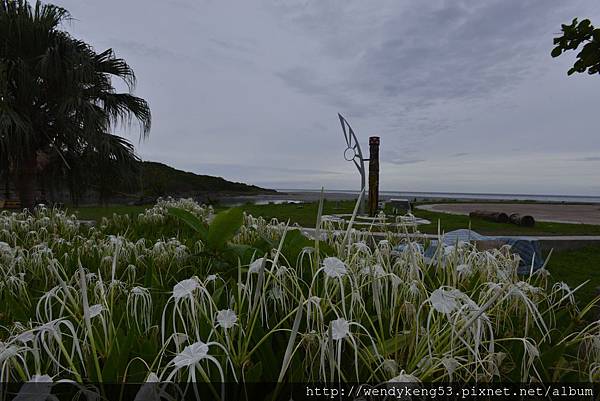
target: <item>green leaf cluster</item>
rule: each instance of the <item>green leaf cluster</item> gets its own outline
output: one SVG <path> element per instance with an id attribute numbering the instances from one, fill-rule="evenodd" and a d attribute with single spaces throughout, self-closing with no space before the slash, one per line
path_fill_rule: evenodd
<path id="1" fill-rule="evenodd" d="M 554 38 L 554 47 L 551 53 L 551 57 L 558 57 L 566 51 L 578 49 L 583 44 L 582 50 L 577 54 L 575 64 L 568 70 L 567 74 L 582 73 L 587 71 L 588 74 L 596 74 L 600 73 L 600 28 L 595 28 L 588 18 L 580 21 L 575 17 L 569 25 L 563 24 L 561 28 L 563 35 Z"/>

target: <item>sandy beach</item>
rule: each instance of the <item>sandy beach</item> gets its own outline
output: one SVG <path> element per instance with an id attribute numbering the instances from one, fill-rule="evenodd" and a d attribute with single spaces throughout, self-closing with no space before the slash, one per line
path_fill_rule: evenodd
<path id="1" fill-rule="evenodd" d="M 600 224 L 600 205 L 596 204 L 551 204 L 535 203 L 521 204 L 499 203 L 443 203 L 443 204 L 418 205 L 417 208 L 433 211 L 453 214 L 468 215 L 471 211 L 478 210 L 503 212 L 508 214 L 515 213 L 532 216 L 538 221 L 585 224 Z"/>

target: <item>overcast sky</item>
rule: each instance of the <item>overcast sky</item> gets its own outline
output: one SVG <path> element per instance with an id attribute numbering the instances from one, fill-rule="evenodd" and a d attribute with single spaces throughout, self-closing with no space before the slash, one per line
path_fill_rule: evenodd
<path id="1" fill-rule="evenodd" d="M 375 134 L 381 137 L 381 190 L 600 195 L 600 76 L 583 75 L 567 77 L 566 72 L 574 60 L 575 53 L 551 59 L 552 40 L 562 24 L 576 17 L 587 17 L 600 26 L 600 2 L 596 0 L 465 0 L 315 1 L 89 0 L 54 1 L 69 10 L 75 19 L 64 27 L 99 50 L 112 48 L 132 65 L 139 81 L 135 93 L 149 101 L 154 117 L 150 138 L 137 147 L 142 159 L 164 162 L 178 168 L 274 188 L 359 189 L 358 173 L 343 159 L 344 141 L 337 114 L 345 115 L 359 137 L 364 153 L 368 155 L 368 137 Z M 132 128 L 126 136 L 137 143 L 138 131 Z"/>

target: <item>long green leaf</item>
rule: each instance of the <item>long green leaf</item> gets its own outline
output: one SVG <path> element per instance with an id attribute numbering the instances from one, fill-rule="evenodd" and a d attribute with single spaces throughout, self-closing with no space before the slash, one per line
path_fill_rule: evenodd
<path id="1" fill-rule="evenodd" d="M 302 317 L 302 314 L 304 306 L 304 299 L 305 298 L 301 297 L 293 325 L 288 343 L 283 360 L 282 366 L 279 375 L 278 379 L 278 383 L 281 383 L 286 372 L 290 364 L 293 355 L 292 350 L 293 352 L 296 337 L 298 333 L 299 328 Z"/>
<path id="2" fill-rule="evenodd" d="M 228 241 L 230 241 L 243 224 L 243 214 L 241 209 L 233 208 L 220 213 L 216 215 L 209 228 L 206 242 L 209 248 L 214 249 L 222 249 Z"/>
<path id="3" fill-rule="evenodd" d="M 183 209 L 177 208 L 169 208 L 168 211 L 170 215 L 176 217 L 184 222 L 200 235 L 200 239 L 205 242 L 207 239 L 209 230 L 206 224 L 199 218 L 188 211 Z"/>

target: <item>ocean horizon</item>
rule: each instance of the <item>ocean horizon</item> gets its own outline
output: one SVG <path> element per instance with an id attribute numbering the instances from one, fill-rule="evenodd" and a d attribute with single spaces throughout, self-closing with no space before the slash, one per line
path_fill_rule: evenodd
<path id="1" fill-rule="evenodd" d="M 452 192 L 432 192 L 410 191 L 380 191 L 380 195 L 388 198 L 393 197 L 408 198 L 431 199 L 446 199 L 469 200 L 500 200 L 504 201 L 509 200 L 528 201 L 565 202 L 596 203 L 600 203 L 600 196 L 584 195 L 567 195 L 545 194 L 528 194 L 506 193 L 474 193 Z M 301 189 L 277 188 L 276 190 L 280 192 L 298 193 L 307 192 L 320 192 L 320 189 Z M 354 194 L 359 194 L 360 191 L 354 190 L 327 190 L 326 188 L 325 193 Z"/>

